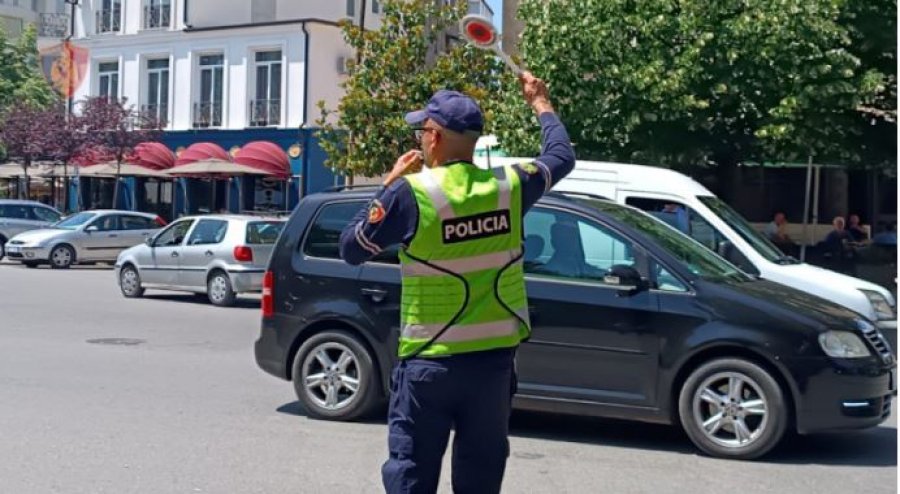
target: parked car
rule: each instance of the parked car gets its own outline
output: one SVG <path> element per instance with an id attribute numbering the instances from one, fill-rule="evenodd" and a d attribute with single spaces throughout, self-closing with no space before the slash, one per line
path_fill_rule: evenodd
<path id="1" fill-rule="evenodd" d="M 711 455 L 745 459 L 759 457 L 774 447 L 789 429 L 802 433 L 873 427 L 887 418 L 896 388 L 894 356 L 879 330 L 865 318 L 836 304 L 780 284 L 751 277 L 690 238 L 637 209 L 601 200 L 555 196 L 542 199 L 527 215 L 524 263 L 533 333 L 519 348 L 517 363 L 519 386 L 513 404 L 519 408 L 681 425 L 698 448 Z M 357 267 L 343 262 L 338 255 L 340 232 L 372 196 L 356 191 L 310 195 L 297 206 L 274 250 L 264 281 L 261 332 L 255 344 L 255 360 L 264 371 L 290 381 L 310 417 L 352 421 L 369 413 L 386 399 L 391 366 L 395 363 L 399 329 L 400 273 L 395 250 Z"/>
<path id="2" fill-rule="evenodd" d="M 59 221 L 62 216 L 59 211 L 51 207 L 35 201 L 0 199 L 0 261 L 5 257 L 5 246 L 9 239 L 25 231 L 47 227 Z"/>
<path id="3" fill-rule="evenodd" d="M 117 278 L 123 295 L 130 298 L 141 297 L 146 289 L 176 290 L 207 294 L 211 303 L 220 306 L 232 306 L 239 293 L 261 292 L 263 275 L 274 245 L 285 223 L 285 219 L 235 215 L 210 215 L 181 218 L 142 244 L 122 252 L 116 263 Z"/>
<path id="4" fill-rule="evenodd" d="M 49 263 L 52 268 L 63 269 L 78 264 L 115 261 L 120 252 L 145 240 L 167 223 L 157 215 L 137 212 L 113 210 L 93 210 L 74 214 L 46 228 L 28 231 L 15 236 L 7 244 L 7 255 L 10 260 L 21 261 L 26 267 L 35 267 L 43 263 Z"/>
<path id="5" fill-rule="evenodd" d="M 673 170 L 658 167 L 591 161 L 578 161 L 573 172 L 554 187 L 556 191 L 594 194 L 653 213 L 663 219 L 671 214 L 663 211 L 665 205 L 676 205 L 686 217 L 681 226 L 683 231 L 748 273 L 789 286 L 829 300 L 848 308 L 870 319 L 896 344 L 897 338 L 897 310 L 895 297 L 885 288 L 873 283 L 801 262 L 784 254 L 767 238 L 750 225 L 740 214 L 706 188 L 689 177 Z M 531 161 L 527 158 L 505 158 L 490 159 L 492 166 Z M 475 158 L 479 166 L 489 166 L 486 158 Z"/>

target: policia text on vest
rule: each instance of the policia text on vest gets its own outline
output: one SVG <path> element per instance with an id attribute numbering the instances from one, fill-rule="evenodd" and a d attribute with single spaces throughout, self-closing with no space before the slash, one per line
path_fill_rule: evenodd
<path id="1" fill-rule="evenodd" d="M 510 210 L 500 210 L 449 220 L 444 220 L 442 224 L 443 230 L 443 243 L 449 244 L 501 235 L 510 233 Z"/>

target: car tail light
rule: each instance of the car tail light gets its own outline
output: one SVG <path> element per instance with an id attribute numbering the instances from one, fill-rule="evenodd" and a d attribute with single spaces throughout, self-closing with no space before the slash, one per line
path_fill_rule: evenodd
<path id="1" fill-rule="evenodd" d="M 273 298 L 274 276 L 272 271 L 266 271 L 263 280 L 261 307 L 262 307 L 262 316 L 265 318 L 271 318 L 274 314 L 274 302 Z"/>
<path id="2" fill-rule="evenodd" d="M 166 220 L 159 216 L 156 216 L 154 220 L 155 223 L 160 227 L 165 227 L 167 224 Z"/>
<path id="3" fill-rule="evenodd" d="M 234 248 L 234 257 L 236 261 L 241 262 L 253 262 L 253 252 L 251 248 L 247 246 L 238 246 Z"/>

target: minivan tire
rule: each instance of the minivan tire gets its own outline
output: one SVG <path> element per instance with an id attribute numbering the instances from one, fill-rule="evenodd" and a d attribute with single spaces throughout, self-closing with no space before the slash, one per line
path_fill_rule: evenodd
<path id="1" fill-rule="evenodd" d="M 119 283 L 120 289 L 124 297 L 129 298 L 138 298 L 142 297 L 145 291 L 141 284 L 140 276 L 135 267 L 131 265 L 126 265 L 121 270 L 119 276 Z M 125 285 L 134 285 L 129 287 Z"/>
<path id="2" fill-rule="evenodd" d="M 705 363 L 691 373 L 680 390 L 679 403 L 679 412 L 681 424 L 688 436 L 699 449 L 711 456 L 729 459 L 755 459 L 767 453 L 781 441 L 788 427 L 789 416 L 788 403 L 780 385 L 769 372 L 752 361 L 741 358 L 720 358 Z"/>
<path id="3" fill-rule="evenodd" d="M 309 417 L 313 418 L 340 421 L 350 421 L 364 417 L 373 412 L 379 401 L 378 383 L 372 354 L 356 335 L 343 330 L 329 330 L 314 335 L 302 344 L 294 359 L 292 370 L 292 378 L 295 391 Z M 315 380 L 320 384 L 309 386 L 304 384 Z M 327 403 L 333 392 L 332 405 Z M 356 392 L 351 388 L 355 379 Z M 327 369 L 326 364 L 334 364 Z"/>
<path id="4" fill-rule="evenodd" d="M 224 271 L 216 270 L 208 277 L 207 286 L 207 296 L 210 302 L 214 305 L 222 307 L 230 307 L 234 305 L 236 298 L 236 294 L 233 289 L 229 276 Z"/>
<path id="5" fill-rule="evenodd" d="M 50 264 L 53 269 L 68 269 L 75 261 L 75 252 L 73 248 L 67 245 L 60 245 L 53 248 L 50 253 Z"/>

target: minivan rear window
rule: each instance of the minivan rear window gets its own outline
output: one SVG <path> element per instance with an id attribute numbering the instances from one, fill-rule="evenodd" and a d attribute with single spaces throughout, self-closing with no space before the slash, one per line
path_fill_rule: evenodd
<path id="1" fill-rule="evenodd" d="M 348 225 L 363 206 L 364 202 L 355 201 L 329 204 L 321 208 L 306 237 L 303 247 L 303 253 L 309 256 L 323 258 L 339 259 L 339 243 L 342 230 Z"/>
<path id="2" fill-rule="evenodd" d="M 248 223 L 246 233 L 246 243 L 257 245 L 273 245 L 277 240 L 279 235 L 284 227 L 285 222 L 279 221 L 257 221 Z"/>

